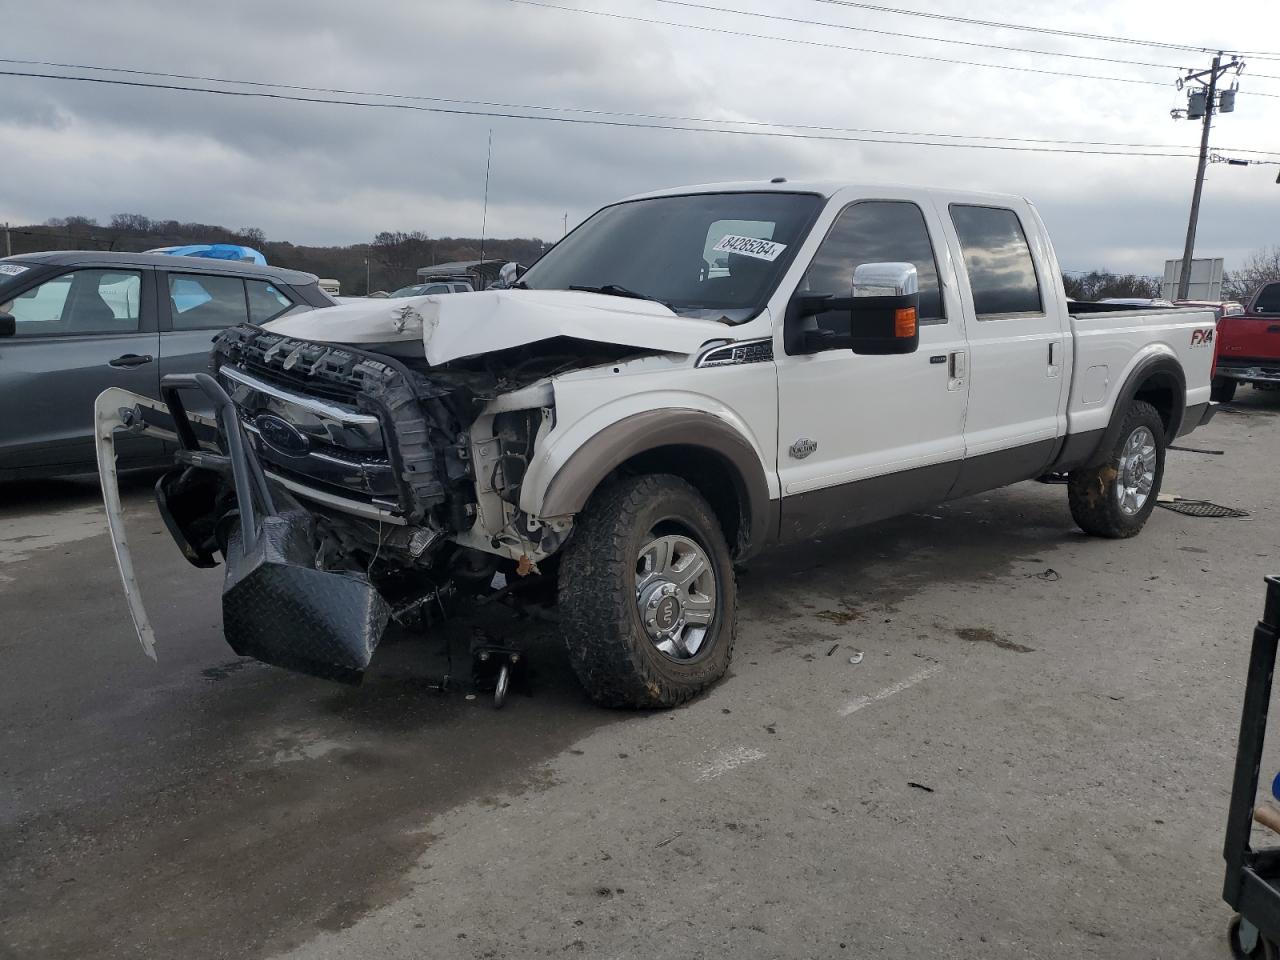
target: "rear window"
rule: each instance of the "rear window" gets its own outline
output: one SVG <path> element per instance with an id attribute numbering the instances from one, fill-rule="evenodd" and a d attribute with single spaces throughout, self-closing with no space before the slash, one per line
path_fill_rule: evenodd
<path id="1" fill-rule="evenodd" d="M 248 313 L 244 282 L 238 278 L 204 275 L 169 274 L 169 294 L 174 330 L 218 329 L 248 322 Z"/>
<path id="2" fill-rule="evenodd" d="M 1042 312 L 1042 303 L 1038 281 L 1028 242 L 1017 214 L 1012 209 L 955 204 L 951 206 L 951 215 L 960 243 L 969 277 L 977 318 L 1001 315 Z"/>
<path id="3" fill-rule="evenodd" d="M 1261 314 L 1274 315 L 1280 315 L 1280 283 L 1272 283 L 1262 288 L 1255 301 L 1254 312 Z"/>

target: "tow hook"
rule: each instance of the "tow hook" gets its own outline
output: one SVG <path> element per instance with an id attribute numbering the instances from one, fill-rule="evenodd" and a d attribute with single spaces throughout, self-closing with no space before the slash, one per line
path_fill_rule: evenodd
<path id="1" fill-rule="evenodd" d="M 473 634 L 471 645 L 473 679 L 477 689 L 486 690 L 492 686 L 494 693 L 494 707 L 499 710 L 504 704 L 512 682 L 523 678 L 526 661 L 522 650 L 513 643 L 503 643 L 496 640 L 483 631 L 478 630 Z"/>

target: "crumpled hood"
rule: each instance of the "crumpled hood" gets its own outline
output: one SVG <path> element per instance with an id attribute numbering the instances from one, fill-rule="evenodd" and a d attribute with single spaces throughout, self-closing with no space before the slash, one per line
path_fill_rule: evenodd
<path id="1" fill-rule="evenodd" d="M 731 339 L 729 328 L 720 322 L 680 317 L 659 303 L 576 291 L 508 289 L 478 292 L 391 299 L 370 299 L 288 316 L 263 325 L 266 330 L 301 339 L 366 347 L 378 344 L 407 344 L 421 339 L 428 363 L 435 365 L 470 356 L 506 349 L 560 336 L 666 352 L 692 354 L 708 341 Z"/>

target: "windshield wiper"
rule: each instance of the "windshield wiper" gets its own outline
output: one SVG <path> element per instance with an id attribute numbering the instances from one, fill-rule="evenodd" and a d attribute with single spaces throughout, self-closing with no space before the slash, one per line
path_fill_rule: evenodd
<path id="1" fill-rule="evenodd" d="M 571 285 L 567 289 L 574 291 L 595 293 L 604 295 L 635 299 L 640 299 L 658 303 L 675 312 L 674 306 L 658 298 L 642 294 L 617 284 L 608 283 L 599 286 Z"/>

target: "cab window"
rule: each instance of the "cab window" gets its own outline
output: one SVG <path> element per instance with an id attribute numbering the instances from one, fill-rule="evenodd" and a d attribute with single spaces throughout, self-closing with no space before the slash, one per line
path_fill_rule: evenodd
<path id="1" fill-rule="evenodd" d="M 1042 314 L 1043 308 L 1039 284 L 1026 235 L 1016 212 L 1006 208 L 953 204 L 950 209 L 967 269 L 976 313 L 979 320 L 1011 314 Z"/>
<path id="2" fill-rule="evenodd" d="M 920 298 L 919 315 L 921 325 L 946 323 L 935 257 L 927 225 L 922 212 L 916 204 L 905 201 L 876 201 L 857 201 L 841 211 L 818 250 L 800 285 L 799 292 L 807 294 L 825 294 L 845 298 L 852 295 L 854 269 L 863 263 L 908 262 L 916 266 Z M 818 321 L 823 328 L 830 327 L 824 316 Z M 843 322 L 846 327 L 849 319 L 845 316 Z"/>

